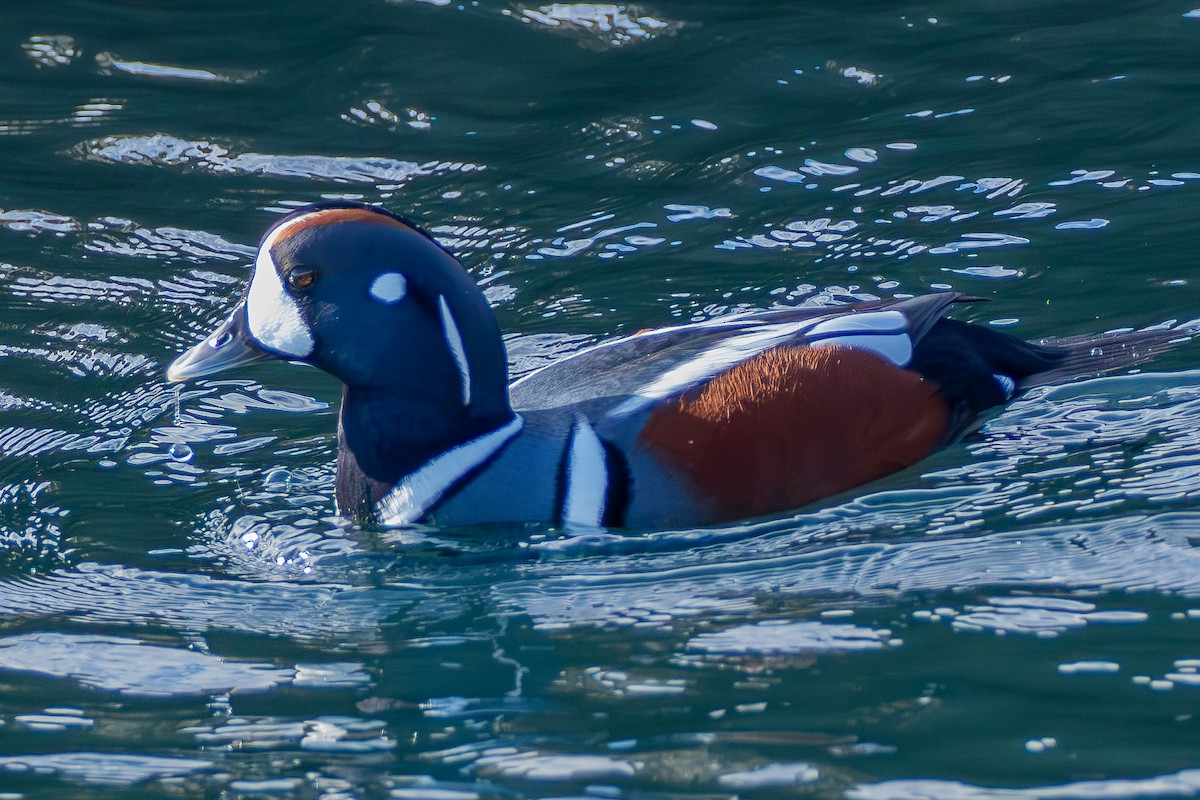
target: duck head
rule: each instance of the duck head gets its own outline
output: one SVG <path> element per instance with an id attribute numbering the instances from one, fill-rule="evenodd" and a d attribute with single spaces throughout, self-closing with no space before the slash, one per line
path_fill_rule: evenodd
<path id="1" fill-rule="evenodd" d="M 209 336 L 173 362 L 166 373 L 172 383 L 211 375 L 266 357 L 311 364 L 342 380 L 349 396 L 388 398 L 398 411 L 407 409 L 418 418 L 456 419 L 472 430 L 509 418 L 506 353 L 496 320 L 483 294 L 455 258 L 418 227 L 377 207 L 338 202 L 309 206 L 289 214 L 269 229 L 260 244 L 249 283 L 235 311 Z"/>

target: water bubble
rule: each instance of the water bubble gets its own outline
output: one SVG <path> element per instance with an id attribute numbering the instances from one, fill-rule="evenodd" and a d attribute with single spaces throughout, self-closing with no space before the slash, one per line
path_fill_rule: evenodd
<path id="1" fill-rule="evenodd" d="M 1039 739 L 1034 739 L 1028 740 L 1025 744 L 1025 748 L 1027 752 L 1036 754 L 1044 752 L 1057 746 L 1057 741 L 1055 737 L 1042 737 Z"/>
<path id="2" fill-rule="evenodd" d="M 168 450 L 168 454 L 175 462 L 190 462 L 194 456 L 194 452 L 190 446 L 184 443 L 177 443 L 170 444 Z"/>
<path id="3" fill-rule="evenodd" d="M 1103 355 L 1103 349 L 1098 347 L 1094 347 L 1089 351 L 1089 355 L 1095 357 Z"/>
<path id="4" fill-rule="evenodd" d="M 293 475 L 291 471 L 285 468 L 277 467 L 269 471 L 263 479 L 264 483 L 268 486 L 279 487 L 285 487 L 291 484 L 293 480 Z"/>

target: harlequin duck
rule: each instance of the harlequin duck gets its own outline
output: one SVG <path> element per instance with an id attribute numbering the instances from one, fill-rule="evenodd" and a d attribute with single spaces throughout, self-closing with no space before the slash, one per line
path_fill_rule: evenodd
<path id="1" fill-rule="evenodd" d="M 277 221 L 261 241 L 248 287 L 233 313 L 213 334 L 173 362 L 166 375 L 173 383 L 209 375 L 267 356 L 312 364 L 344 382 L 335 495 L 341 512 L 357 521 L 391 526 L 422 522 L 450 525 L 535 522 L 575 529 L 628 526 L 641 528 L 716 523 L 796 508 L 909 466 L 968 431 L 980 414 L 1031 386 L 1104 373 L 1144 361 L 1187 337 L 1178 330 L 1137 331 L 1035 344 L 980 326 L 942 318 L 952 305 L 972 299 L 952 292 L 823 308 L 788 308 L 654 330 L 594 346 L 508 384 L 506 352 L 497 321 L 483 294 L 458 261 L 421 228 L 380 208 L 338 201 L 302 208 Z"/>

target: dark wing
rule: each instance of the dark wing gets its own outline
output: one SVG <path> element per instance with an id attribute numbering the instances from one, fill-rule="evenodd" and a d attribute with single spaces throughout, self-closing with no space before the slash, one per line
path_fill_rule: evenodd
<path id="1" fill-rule="evenodd" d="M 580 352 L 517 380 L 511 387 L 511 402 L 517 411 L 590 404 L 605 399 L 606 415 L 624 417 L 666 398 L 678 396 L 775 347 L 837 345 L 876 352 L 902 367 L 907 365 L 914 347 L 953 303 L 972 299 L 949 292 L 898 300 L 883 300 L 845 306 L 797 308 L 714 319 L 703 323 L 660 329 L 608 342 Z"/>

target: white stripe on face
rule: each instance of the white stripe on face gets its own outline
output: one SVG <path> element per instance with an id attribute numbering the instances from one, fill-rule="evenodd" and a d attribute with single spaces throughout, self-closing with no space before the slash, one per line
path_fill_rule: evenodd
<path id="1" fill-rule="evenodd" d="M 470 405 L 471 396 L 471 378 L 469 366 L 461 334 L 457 326 L 444 296 L 439 296 L 439 308 L 443 329 L 444 336 L 452 356 L 459 371 L 462 387 L 462 401 L 464 406 Z"/>
<path id="2" fill-rule="evenodd" d="M 270 252 L 273 245 L 288 229 L 306 217 L 300 217 L 272 231 L 261 245 L 257 255 L 246 303 L 249 332 L 258 344 L 285 357 L 300 359 L 310 356 L 316 343 L 293 297 L 285 290 Z"/>

